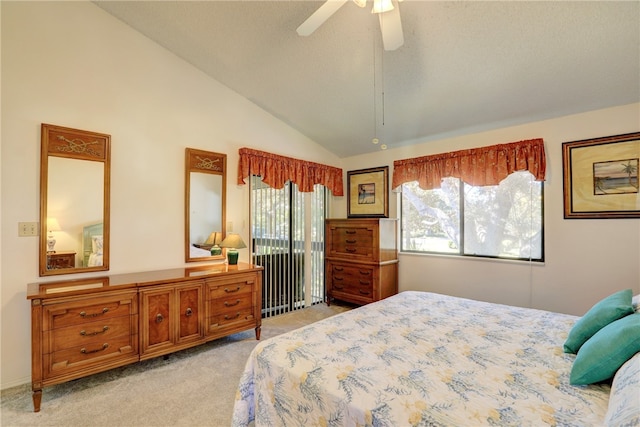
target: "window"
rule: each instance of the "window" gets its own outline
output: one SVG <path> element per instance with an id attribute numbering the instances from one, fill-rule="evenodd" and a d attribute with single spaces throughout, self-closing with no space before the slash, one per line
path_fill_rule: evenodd
<path id="1" fill-rule="evenodd" d="M 401 250 L 405 252 L 454 254 L 458 255 L 540 261 L 544 261 L 543 216 L 543 183 L 537 180 L 527 171 L 511 173 L 496 186 L 474 186 L 466 184 L 457 178 L 443 178 L 441 188 L 429 190 L 420 189 L 416 181 L 402 184 L 401 211 Z"/>

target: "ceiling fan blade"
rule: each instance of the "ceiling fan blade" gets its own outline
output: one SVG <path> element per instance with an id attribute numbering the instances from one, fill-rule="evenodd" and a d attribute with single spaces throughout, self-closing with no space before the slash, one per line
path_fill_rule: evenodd
<path id="1" fill-rule="evenodd" d="M 395 8 L 387 12 L 379 13 L 379 18 L 384 48 L 385 50 L 390 51 L 398 49 L 404 42 L 403 33 L 399 9 L 397 2 L 395 2 Z"/>
<path id="2" fill-rule="evenodd" d="M 296 29 L 297 33 L 301 36 L 307 36 L 311 34 L 331 16 L 348 1 L 346 0 L 328 0 L 319 8 L 305 21 Z"/>

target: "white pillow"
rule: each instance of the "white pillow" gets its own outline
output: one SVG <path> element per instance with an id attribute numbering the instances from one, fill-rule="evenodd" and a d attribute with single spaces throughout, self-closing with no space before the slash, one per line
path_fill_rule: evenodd
<path id="1" fill-rule="evenodd" d="M 95 235 L 93 236 L 92 237 L 92 253 L 99 255 L 103 255 L 103 236 L 101 235 Z"/>
<path id="2" fill-rule="evenodd" d="M 640 312 L 640 294 L 639 294 L 632 297 L 632 305 L 635 311 L 636 312 Z"/>
<path id="3" fill-rule="evenodd" d="M 640 425 L 640 352 L 637 353 L 618 369 L 613 379 L 610 395 L 607 413 L 605 419 L 605 426 L 611 427 L 616 426 L 636 426 Z"/>

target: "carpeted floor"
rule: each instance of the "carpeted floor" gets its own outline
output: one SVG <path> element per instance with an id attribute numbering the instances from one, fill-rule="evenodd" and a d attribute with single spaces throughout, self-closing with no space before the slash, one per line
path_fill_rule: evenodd
<path id="1" fill-rule="evenodd" d="M 214 426 L 229 426 L 238 382 L 249 354 L 257 343 L 253 329 L 164 357 L 160 357 L 58 385 L 44 388 L 40 413 L 33 412 L 30 384 L 3 390 L 1 394 L 0 411 L 0 423 L 3 427 L 26 426 L 48 426 L 83 427 L 104 426 L 117 427 Z M 298 311 L 263 320 L 261 339 L 266 339 L 347 310 L 351 306 L 318 304 Z"/>

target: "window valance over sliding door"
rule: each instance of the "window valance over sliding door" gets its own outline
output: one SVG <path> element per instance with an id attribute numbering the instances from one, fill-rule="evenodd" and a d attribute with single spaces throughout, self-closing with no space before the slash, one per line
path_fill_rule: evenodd
<path id="1" fill-rule="evenodd" d="M 450 177 L 459 178 L 466 183 L 476 186 L 496 185 L 513 172 L 528 170 L 534 177 L 536 181 L 545 181 L 546 161 L 543 139 L 534 139 L 516 142 L 464 150 L 395 161 L 392 182 L 392 188 L 396 188 L 406 182 L 418 181 L 420 187 L 425 190 L 439 188 L 443 178 Z"/>
<path id="2" fill-rule="evenodd" d="M 326 165 L 278 155 L 248 148 L 242 148 L 238 151 L 240 156 L 237 181 L 239 185 L 245 184 L 244 179 L 252 175 L 260 175 L 263 182 L 276 189 L 282 189 L 287 181 L 297 184 L 299 192 L 313 192 L 314 184 L 321 184 L 330 190 L 334 196 L 343 196 L 343 174 L 342 169 Z"/>

